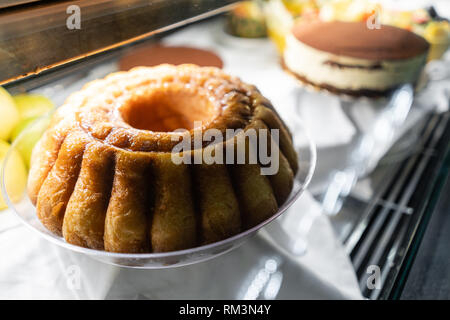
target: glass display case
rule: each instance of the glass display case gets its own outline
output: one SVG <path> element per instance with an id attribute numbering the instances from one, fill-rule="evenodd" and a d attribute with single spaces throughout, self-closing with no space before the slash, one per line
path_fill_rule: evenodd
<path id="1" fill-rule="evenodd" d="M 265 75 L 260 66 L 268 65 L 267 72 L 273 79 L 283 73 L 278 64 L 277 49 L 267 40 L 238 38 L 226 33 L 224 16 L 239 0 L 83 0 L 73 1 L 11 0 L 0 3 L 0 84 L 12 94 L 27 92 L 48 95 L 58 107 L 73 92 L 78 90 L 88 81 L 101 78 L 118 69 L 118 61 L 131 51 L 161 42 L 165 45 L 189 45 L 215 49 L 218 44 L 232 49 L 223 50 L 222 59 L 230 71 L 245 70 L 248 82 Z M 413 284 L 407 283 L 423 238 L 427 236 L 427 225 L 435 213 L 435 204 L 448 193 L 448 188 L 443 188 L 448 175 L 450 152 L 450 111 L 429 108 L 397 139 L 386 146 L 386 150 L 367 174 L 358 176 L 354 184 L 342 198 L 337 211 L 327 215 L 336 236 L 351 261 L 362 296 L 371 299 L 400 299 L 404 290 L 414 290 Z M 366 104 L 365 100 L 328 99 L 329 93 L 312 93 L 303 87 L 283 91 L 283 84 L 290 80 L 280 80 L 280 84 L 268 85 L 264 88 L 283 103 L 283 94 L 294 96 L 292 112 L 283 114 L 293 118 L 293 135 L 304 142 L 310 136 L 294 123 L 297 118 L 305 121 L 301 111 L 302 104 L 309 103 L 307 95 L 320 95 L 326 103 L 337 103 L 351 123 L 359 104 Z M 322 171 L 313 178 L 310 190 L 313 200 L 324 206 L 333 179 L 329 177 L 337 170 L 346 171 L 346 167 L 323 164 Z M 357 123 L 356 130 L 345 146 L 318 148 L 317 158 L 319 166 L 334 157 L 334 152 L 350 154 L 358 148 L 360 140 L 368 134 Z M 262 232 L 286 251 L 292 250 L 291 244 L 297 237 L 303 241 L 305 234 L 287 234 L 277 229 L 278 223 L 275 219 L 271 228 Z M 309 183 L 316 159 L 315 148 L 309 143 L 306 155 L 307 170 L 299 178 L 295 191 L 300 194 L 304 186 Z M 380 267 L 381 286 L 374 289 L 368 287 L 371 265 Z M 219 253 L 212 246 L 209 251 L 199 253 L 198 257 L 187 251 L 184 256 L 190 263 Z M 388 105 L 389 98 L 369 107 L 377 113 Z M 270 251 L 255 241 L 249 247 L 257 247 L 260 253 Z M 235 247 L 228 242 L 224 242 L 219 249 L 225 252 Z M 24 208 L 18 208 L 22 218 L 29 216 Z M 263 273 L 269 280 L 277 271 Z M 287 267 L 293 275 L 296 269 L 294 264 Z M 297 193 L 290 195 L 289 201 L 295 202 Z M 198 24 L 195 32 L 185 30 Z M 239 245 L 250 233 L 238 239 Z M 110 293 L 111 298 L 121 297 L 116 293 Z M 303 217 L 302 223 L 313 223 Z M 449 89 L 445 96 L 450 103 Z M 264 269 L 258 259 L 258 268 Z M 164 258 L 160 263 L 166 265 Z"/>

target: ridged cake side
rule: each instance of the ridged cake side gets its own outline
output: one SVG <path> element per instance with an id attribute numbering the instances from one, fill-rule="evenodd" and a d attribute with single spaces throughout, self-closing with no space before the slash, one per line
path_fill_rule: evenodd
<path id="1" fill-rule="evenodd" d="M 275 213 L 291 192 L 298 162 L 291 135 L 268 101 L 252 86 L 247 85 L 215 68 L 200 68 L 189 64 L 178 67 L 164 65 L 154 68 L 138 68 L 126 73 L 113 74 L 102 80 L 95 81 L 71 96 L 63 106 L 57 110 L 51 125 L 33 151 L 28 190 L 32 202 L 36 204 L 38 217 L 49 230 L 64 237 L 70 243 L 85 247 L 116 252 L 161 252 L 185 249 L 227 238 L 264 221 Z M 119 92 L 119 88 L 130 91 L 148 87 L 156 77 L 160 86 L 170 82 L 170 86 L 179 86 L 178 81 L 168 81 L 169 77 L 183 79 L 180 85 L 204 83 L 195 93 L 214 96 L 220 104 L 217 115 L 200 129 L 216 128 L 222 131 L 228 128 L 243 129 L 238 135 L 220 144 L 206 145 L 188 153 L 193 159 L 196 153 L 211 152 L 210 148 L 226 150 L 236 147 L 236 140 L 250 129 L 279 129 L 279 145 L 272 143 L 268 136 L 269 151 L 279 150 L 279 170 L 275 175 L 267 176 L 261 175 L 261 164 L 175 164 L 170 157 L 170 133 L 138 130 L 126 124 L 116 113 L 118 107 L 127 101 L 118 98 L 128 93 Z M 246 140 L 246 151 L 251 153 L 250 140 Z"/>

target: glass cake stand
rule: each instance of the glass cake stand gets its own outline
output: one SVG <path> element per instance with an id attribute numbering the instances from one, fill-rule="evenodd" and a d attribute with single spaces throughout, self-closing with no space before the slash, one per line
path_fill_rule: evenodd
<path id="1" fill-rule="evenodd" d="M 299 170 L 294 180 L 293 190 L 286 201 L 273 216 L 261 223 L 230 238 L 210 244 L 184 250 L 160 253 L 141 253 L 137 254 L 125 253 L 115 253 L 76 246 L 66 242 L 63 238 L 52 233 L 43 226 L 37 216 L 35 208 L 32 204 L 25 190 L 19 200 L 13 203 L 5 187 L 5 182 L 10 172 L 5 171 L 6 164 L 12 160 L 11 154 L 17 147 L 14 142 L 5 158 L 2 169 L 3 173 L 3 178 L 1 182 L 1 190 L 7 204 L 17 215 L 27 227 L 36 232 L 46 239 L 68 250 L 84 254 L 108 264 L 134 268 L 149 269 L 172 268 L 196 263 L 213 258 L 230 251 L 236 248 L 252 236 L 256 234 L 258 230 L 275 220 L 282 214 L 297 200 L 307 187 L 312 177 L 316 162 L 316 150 L 314 145 L 301 121 L 297 119 L 294 126 L 291 130 L 294 136 L 294 141 L 302 141 L 301 145 L 295 145 L 299 155 Z M 40 125 L 36 122 L 33 126 Z"/>

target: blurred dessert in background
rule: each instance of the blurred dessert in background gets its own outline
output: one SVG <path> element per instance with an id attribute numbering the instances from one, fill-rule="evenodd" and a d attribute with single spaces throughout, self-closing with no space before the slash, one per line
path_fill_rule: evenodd
<path id="1" fill-rule="evenodd" d="M 301 21 L 305 22 L 318 21 L 327 22 L 331 21 L 364 22 L 375 19 L 381 24 L 394 26 L 411 31 L 423 37 L 431 44 L 428 60 L 438 59 L 444 54 L 450 44 L 450 25 L 448 21 L 438 16 L 433 7 L 406 11 L 396 10 L 382 6 L 374 1 L 363 0 L 269 0 L 265 4 L 264 9 L 269 36 L 274 42 L 281 54 L 284 51 L 286 38 L 293 26 Z"/>
<path id="2" fill-rule="evenodd" d="M 234 36 L 246 38 L 260 38 L 266 36 L 266 27 L 264 14 L 260 6 L 257 1 L 244 1 L 239 3 L 228 13 L 227 18 L 227 22 L 226 31 L 230 34 Z"/>
<path id="3" fill-rule="evenodd" d="M 433 60 L 440 59 L 444 54 L 449 47 L 450 31 L 450 24 L 446 21 L 431 21 L 424 30 L 423 35 L 430 44 L 430 49 L 428 57 L 428 60 Z"/>
<path id="4" fill-rule="evenodd" d="M 207 66 L 221 68 L 223 67 L 223 62 L 221 58 L 212 51 L 203 49 L 181 46 L 172 46 L 152 45 L 150 46 L 146 46 L 132 50 L 123 56 L 119 61 L 119 69 L 122 71 L 127 71 L 134 67 L 141 66 L 154 66 L 166 63 L 175 65 L 186 64 L 195 64 L 199 66 Z"/>
<path id="5" fill-rule="evenodd" d="M 302 1 L 298 0 L 268 0 L 264 6 L 264 11 L 266 19 L 267 29 L 268 36 L 269 36 L 276 46 L 279 52 L 282 53 L 285 47 L 286 37 L 290 32 L 294 24 L 297 19 L 310 20 L 317 20 L 319 9 L 318 4 L 313 0 Z"/>
<path id="6" fill-rule="evenodd" d="M 283 57 L 284 67 L 303 82 L 332 92 L 358 96 L 380 96 L 385 94 L 391 89 L 402 83 L 415 83 L 418 78 L 425 63 L 429 45 L 425 39 L 409 31 L 392 26 L 380 25 L 378 29 L 369 29 L 365 22 L 343 22 L 339 21 L 323 22 L 318 21 L 310 23 L 298 22 L 287 37 Z"/>

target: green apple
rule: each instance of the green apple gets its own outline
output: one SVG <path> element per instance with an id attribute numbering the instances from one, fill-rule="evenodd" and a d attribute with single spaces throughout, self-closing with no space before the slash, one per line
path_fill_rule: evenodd
<path id="1" fill-rule="evenodd" d="M 46 97 L 42 95 L 36 94 L 20 94 L 12 97 L 15 103 L 21 119 L 25 119 L 34 118 L 41 116 L 47 113 L 55 107 L 52 101 Z"/>
<path id="2" fill-rule="evenodd" d="M 4 88 L 0 87 L 0 139 L 7 141 L 10 137 L 12 131 L 19 121 L 19 113 L 16 107 L 13 99 L 10 95 Z"/>
<path id="3" fill-rule="evenodd" d="M 33 149 L 35 145 L 49 125 L 51 120 L 49 116 L 45 116 L 40 118 L 31 118 L 23 120 L 19 124 L 14 130 L 12 136 L 14 142 L 16 142 L 16 149 L 21 155 L 28 169 L 30 165 L 31 154 Z"/>
<path id="4" fill-rule="evenodd" d="M 18 201 L 22 198 L 27 182 L 27 171 L 23 161 L 19 153 L 15 150 L 13 150 L 5 168 L 5 181 L 6 191 L 10 199 L 14 202 Z M 3 178 L 2 174 L 3 172 L 4 159 L 7 153 L 10 148 L 10 146 L 7 142 L 0 140 L 0 184 L 2 184 Z M 0 210 L 5 209 L 7 206 L 5 202 L 1 193 L 0 194 Z"/>

